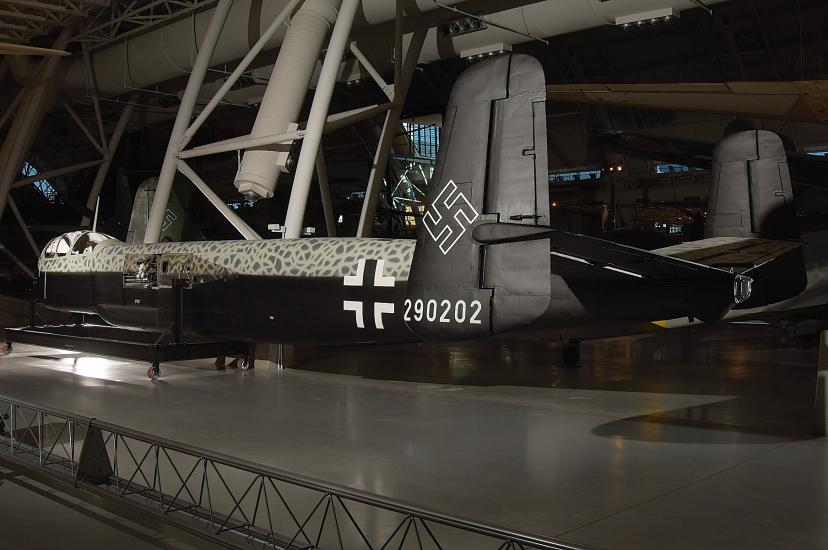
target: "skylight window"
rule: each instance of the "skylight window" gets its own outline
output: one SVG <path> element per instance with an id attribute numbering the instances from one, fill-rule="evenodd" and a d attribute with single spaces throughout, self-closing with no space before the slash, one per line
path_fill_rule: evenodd
<path id="1" fill-rule="evenodd" d="M 33 185 L 45 199 L 52 203 L 57 202 L 58 194 L 55 188 L 45 179 L 41 179 L 33 182 Z M 26 161 L 21 168 L 21 174 L 25 177 L 30 177 L 37 176 L 39 172 L 32 164 Z"/>

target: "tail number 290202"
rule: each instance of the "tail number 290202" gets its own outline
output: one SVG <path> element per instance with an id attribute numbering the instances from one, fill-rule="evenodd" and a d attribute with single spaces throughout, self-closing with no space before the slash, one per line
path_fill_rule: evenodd
<path id="1" fill-rule="evenodd" d="M 475 300 L 468 303 L 464 300 L 451 301 L 446 299 L 440 301 L 433 299 L 425 301 L 421 299 L 414 300 L 406 299 L 405 304 L 404 321 L 409 322 L 413 321 L 418 322 L 425 320 L 429 322 L 481 324 L 480 315 L 482 306 L 480 301 Z"/>

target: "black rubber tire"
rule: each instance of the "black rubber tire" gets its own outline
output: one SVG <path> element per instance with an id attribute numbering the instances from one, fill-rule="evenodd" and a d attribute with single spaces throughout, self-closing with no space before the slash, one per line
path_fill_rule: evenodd
<path id="1" fill-rule="evenodd" d="M 160 377 L 160 364 L 153 363 L 147 370 L 147 376 L 152 380 L 158 380 Z"/>

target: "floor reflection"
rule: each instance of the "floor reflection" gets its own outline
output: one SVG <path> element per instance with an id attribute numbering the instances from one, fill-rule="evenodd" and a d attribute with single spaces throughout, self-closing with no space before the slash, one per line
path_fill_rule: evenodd
<path id="1" fill-rule="evenodd" d="M 647 420 L 655 422 L 682 422 L 775 433 L 810 434 L 817 351 L 815 341 L 789 338 L 773 328 L 753 326 L 730 326 L 713 328 L 700 327 L 641 336 L 634 336 L 583 342 L 580 368 L 566 368 L 560 361 L 560 343 L 515 337 L 505 337 L 469 342 L 399 346 L 326 348 L 316 349 L 310 357 L 299 357 L 299 369 L 350 375 L 379 380 L 393 380 L 453 386 L 507 386 L 729 396 L 737 397 L 700 407 L 664 412 Z"/>

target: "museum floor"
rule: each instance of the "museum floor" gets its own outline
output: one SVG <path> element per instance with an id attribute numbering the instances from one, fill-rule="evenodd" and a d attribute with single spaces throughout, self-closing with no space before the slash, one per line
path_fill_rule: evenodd
<path id="1" fill-rule="evenodd" d="M 211 370 L 209 362 L 163 366 L 163 379 L 153 383 L 145 378 L 146 364 L 86 357 L 76 361 L 77 354 L 19 345 L 11 356 L 0 358 L 0 394 L 97 418 L 203 448 L 395 498 L 435 510 L 606 549 L 811 549 L 828 546 L 828 440 L 809 436 L 817 356 L 815 344 L 786 339 L 776 331 L 760 327 L 734 327 L 712 331 L 676 332 L 583 343 L 581 369 L 559 367 L 559 345 L 514 338 L 446 345 L 330 349 L 299 369 Z M 13 498 L 6 483 L 0 487 L 0 510 Z M 0 512 L 0 532 L 14 531 L 15 526 Z"/>

